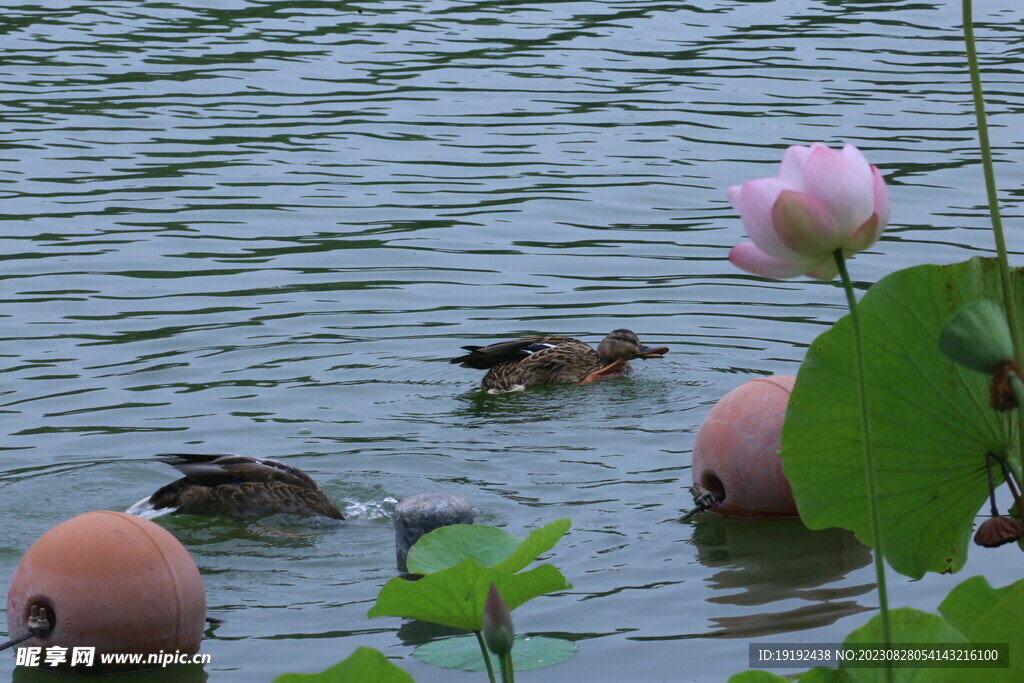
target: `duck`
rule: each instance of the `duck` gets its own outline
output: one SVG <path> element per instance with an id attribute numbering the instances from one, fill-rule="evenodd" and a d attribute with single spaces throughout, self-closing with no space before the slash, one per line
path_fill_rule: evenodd
<path id="1" fill-rule="evenodd" d="M 156 455 L 153 459 L 170 465 L 186 476 L 165 486 L 131 506 L 126 512 L 149 519 L 176 512 L 188 514 L 221 515 L 249 518 L 279 513 L 326 517 L 340 520 L 345 518 L 313 479 L 299 469 L 278 461 L 226 453 L 216 454 L 165 453 Z"/>
<path id="2" fill-rule="evenodd" d="M 535 336 L 499 342 L 485 346 L 464 346 L 460 348 L 469 352 L 450 361 L 463 367 L 487 371 L 481 382 L 481 388 L 491 394 L 520 391 L 537 384 L 582 384 L 605 379 L 618 378 L 633 371 L 628 361 L 635 359 L 662 358 L 668 351 L 667 347 L 650 348 L 641 344 L 636 334 L 628 329 L 615 329 L 600 342 L 596 350 L 583 341 L 568 336 Z"/>

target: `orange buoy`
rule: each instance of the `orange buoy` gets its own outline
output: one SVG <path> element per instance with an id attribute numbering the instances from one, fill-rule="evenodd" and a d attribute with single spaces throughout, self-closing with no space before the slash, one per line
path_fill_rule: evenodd
<path id="1" fill-rule="evenodd" d="M 781 431 L 789 398 L 796 378 L 792 376 L 778 375 L 749 380 L 725 395 L 709 412 L 698 431 L 693 449 L 692 472 L 694 483 L 709 491 L 718 501 L 707 510 L 725 516 L 743 518 L 782 518 L 798 516 L 790 485 L 782 472 L 782 460 L 779 455 Z"/>
<path id="2" fill-rule="evenodd" d="M 27 639 L 20 647 L 43 648 L 43 658 L 27 665 L 85 674 L 144 669 L 182 659 L 149 661 L 147 655 L 192 654 L 198 651 L 205 626 L 206 599 L 200 574 L 190 554 L 172 534 L 149 520 L 118 512 L 93 510 L 64 521 L 43 534 L 24 554 L 14 573 L 7 600 L 7 629 L 12 639 L 30 631 L 29 618 L 34 608 L 44 608 L 51 628 L 49 635 Z M 103 654 L 143 654 L 140 662 L 101 662 Z M 64 662 L 49 667 L 43 660 L 52 648 L 68 648 Z M 72 650 L 95 647 L 92 666 L 84 666 L 86 651 L 79 658 L 79 664 L 72 665 Z"/>

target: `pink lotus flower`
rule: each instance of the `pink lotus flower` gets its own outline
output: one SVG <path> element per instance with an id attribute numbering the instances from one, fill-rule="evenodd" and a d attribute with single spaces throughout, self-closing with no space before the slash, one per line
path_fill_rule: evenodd
<path id="1" fill-rule="evenodd" d="M 784 154 L 778 177 L 754 179 L 727 189 L 727 199 L 740 214 L 745 229 L 751 240 L 733 247 L 729 255 L 730 262 L 743 270 L 766 277 L 789 278 L 803 274 L 824 281 L 831 280 L 838 272 L 833 253 L 839 248 L 847 258 L 877 242 L 888 221 L 890 206 L 885 183 L 877 168 L 869 164 L 856 146 L 847 143 L 839 153 L 820 143 L 814 143 L 810 147 L 790 146 Z"/>

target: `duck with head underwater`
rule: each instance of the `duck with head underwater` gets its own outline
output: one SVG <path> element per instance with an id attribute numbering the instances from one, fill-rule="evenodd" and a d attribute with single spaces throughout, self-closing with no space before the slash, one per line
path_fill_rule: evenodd
<path id="1" fill-rule="evenodd" d="M 537 336 L 499 342 L 486 346 L 463 346 L 469 353 L 449 361 L 465 367 L 487 371 L 480 386 L 489 393 L 502 393 L 521 390 L 536 384 L 579 384 L 624 376 L 633 370 L 627 361 L 635 359 L 660 358 L 669 351 L 666 347 L 650 348 L 641 344 L 636 334 L 627 329 L 616 329 L 600 342 L 596 350 L 580 340 L 564 336 Z"/>
<path id="2" fill-rule="evenodd" d="M 155 459 L 175 467 L 185 476 L 165 486 L 130 507 L 126 512 L 150 519 L 174 512 L 190 514 L 219 514 L 247 518 L 283 513 L 344 519 L 342 514 L 313 479 L 299 469 L 277 461 L 232 454 L 175 454 L 159 454 Z"/>

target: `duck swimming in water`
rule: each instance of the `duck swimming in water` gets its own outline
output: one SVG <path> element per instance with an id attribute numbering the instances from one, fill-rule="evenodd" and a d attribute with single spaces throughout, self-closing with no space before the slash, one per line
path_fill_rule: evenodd
<path id="1" fill-rule="evenodd" d="M 489 393 L 502 393 L 522 390 L 534 384 L 578 384 L 628 375 L 632 370 L 627 361 L 635 359 L 660 358 L 669 351 L 666 347 L 650 348 L 641 344 L 636 334 L 627 329 L 616 329 L 602 340 L 596 350 L 580 340 L 563 336 L 537 336 L 495 343 L 487 346 L 463 346 L 469 353 L 449 361 L 465 367 L 487 371 L 480 386 Z"/>
<path id="2" fill-rule="evenodd" d="M 159 489 L 155 493 L 131 506 L 126 512 L 150 519 L 173 512 L 192 514 L 220 514 L 241 517 L 254 517 L 278 513 L 324 516 L 335 519 L 344 519 L 342 514 L 313 480 L 299 469 L 277 461 L 232 454 L 161 454 L 153 458 L 173 466 L 186 476 Z"/>

